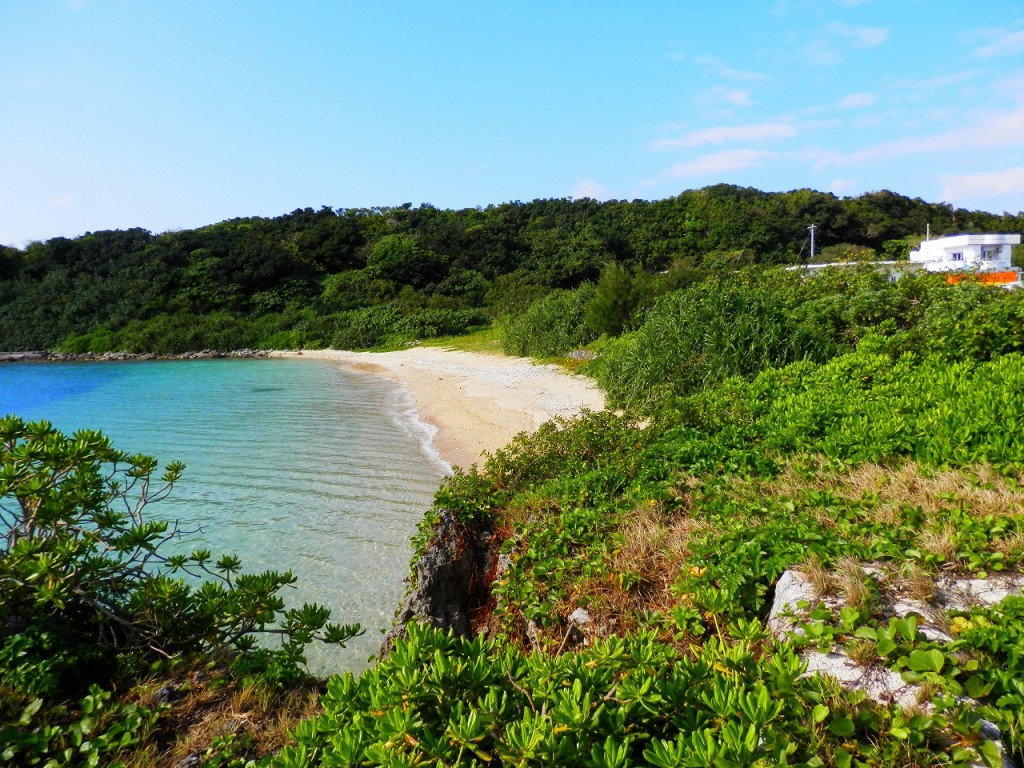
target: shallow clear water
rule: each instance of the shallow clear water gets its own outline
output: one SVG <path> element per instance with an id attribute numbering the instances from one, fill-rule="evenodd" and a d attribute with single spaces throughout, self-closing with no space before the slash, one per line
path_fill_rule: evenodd
<path id="1" fill-rule="evenodd" d="M 186 540 L 186 548 L 238 554 L 246 571 L 291 569 L 298 579 L 297 588 L 285 591 L 289 605 L 313 600 L 331 607 L 334 621 L 362 623 L 367 632 L 339 654 L 310 653 L 315 670 L 362 669 L 375 650 L 402 594 L 411 551 L 409 542 L 446 469 L 431 448 L 426 427 L 417 421 L 408 397 L 389 382 L 347 370 L 332 362 L 305 360 L 202 360 L 184 361 L 0 365 L 0 415 L 14 413 L 26 419 L 46 419 L 62 430 L 101 429 L 123 450 L 153 455 L 163 463 L 182 460 L 188 468 L 168 499 L 150 507 L 152 517 L 179 521 L 183 529 L 202 528 Z"/>

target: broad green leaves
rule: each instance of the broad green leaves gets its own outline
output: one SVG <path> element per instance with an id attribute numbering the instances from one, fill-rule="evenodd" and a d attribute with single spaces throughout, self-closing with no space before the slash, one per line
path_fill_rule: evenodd
<path id="1" fill-rule="evenodd" d="M 174 657 L 216 652 L 225 655 L 238 677 L 259 677 L 264 683 L 288 685 L 306 678 L 304 648 L 315 640 L 342 645 L 361 631 L 358 626 L 330 624 L 328 610 L 314 604 L 287 609 L 279 593 L 295 579 L 289 572 L 240 573 L 240 559 L 229 554 L 215 559 L 208 550 L 165 558 L 160 547 L 177 533 L 167 522 L 146 520 L 149 505 L 166 497 L 185 467 L 170 463 L 161 474 L 156 460 L 115 450 L 102 434 L 82 431 L 69 438 L 45 422 L 29 423 L 10 415 L 0 420 L 0 628 L 0 753 L 9 764 L 86 765 L 109 764 L 108 756 L 136 744 L 140 731 L 152 723 L 155 713 L 113 700 L 106 688 Z M 276 647 L 256 647 L 254 634 L 272 632 L 281 638 Z M 179 578 L 181 572 L 206 578 L 200 582 Z M 21 715 L 11 723 L 20 701 Z"/>

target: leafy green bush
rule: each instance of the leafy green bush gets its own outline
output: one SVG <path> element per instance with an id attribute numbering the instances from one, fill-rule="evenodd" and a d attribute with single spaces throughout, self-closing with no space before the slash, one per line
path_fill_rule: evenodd
<path id="1" fill-rule="evenodd" d="M 883 461 L 907 455 L 927 464 L 964 466 L 982 461 L 1013 472 L 1024 466 L 1024 448 L 1014 435 L 1024 421 L 1024 404 L 1016 394 L 1024 385 L 1024 356 L 1007 355 L 990 362 L 949 364 L 934 356 L 922 362 L 912 354 L 896 359 L 864 350 L 839 357 L 823 365 L 799 363 L 784 368 L 767 370 L 751 381 L 733 379 L 700 394 L 674 400 L 662 418 L 675 429 L 696 428 L 713 436 L 729 436 L 730 443 L 738 448 L 757 445 L 774 452 L 815 451 L 847 462 Z"/>
<path id="2" fill-rule="evenodd" d="M 505 354 L 516 355 L 550 356 L 562 354 L 596 339 L 597 335 L 588 329 L 585 322 L 586 307 L 596 293 L 593 285 L 587 284 L 576 290 L 557 290 L 532 303 L 523 313 L 506 318 L 502 336 L 502 347 Z"/>
<path id="3" fill-rule="evenodd" d="M 181 655 L 224 651 L 239 675 L 257 675 L 269 683 L 289 685 L 306 678 L 304 648 L 313 640 L 342 645 L 360 631 L 358 627 L 329 624 L 329 611 L 315 604 L 287 609 L 279 592 L 295 580 L 289 572 L 242 573 L 239 558 L 228 555 L 215 559 L 204 549 L 188 555 L 166 555 L 161 548 L 181 533 L 166 522 L 146 519 L 145 508 L 166 497 L 185 467 L 172 462 L 160 474 L 154 458 L 117 451 L 102 434 L 83 430 L 68 438 L 46 422 L 29 423 L 10 415 L 0 419 L 0 716 L 0 755 L 30 764 L 29 756 L 52 756 L 56 765 L 76 765 L 81 757 L 68 757 L 93 750 L 90 765 L 98 763 L 100 738 L 117 739 L 116 748 L 127 747 L 149 715 L 116 704 L 101 734 L 92 711 L 110 698 L 104 689 L 148 670 L 151 664 Z M 276 646 L 257 646 L 258 634 L 278 636 Z M 67 703 L 80 700 L 80 710 Z"/>
<path id="4" fill-rule="evenodd" d="M 576 653 L 553 656 L 524 653 L 504 643 L 459 638 L 414 626 L 389 657 L 356 680 L 350 674 L 330 679 L 323 714 L 295 729 L 296 745 L 284 749 L 270 764 L 276 768 L 351 765 L 556 765 L 607 768 L 643 764 L 667 768 L 714 765 L 850 765 L 854 754 L 867 765 L 938 765 L 933 749 L 940 718 L 922 717 L 910 723 L 901 713 L 870 705 L 861 694 L 841 693 L 825 680 L 801 677 L 802 664 L 790 646 L 771 647 L 759 625 L 737 622 L 729 634 L 712 638 L 691 654 L 683 654 L 648 633 L 622 638 L 610 637 Z"/>
<path id="5" fill-rule="evenodd" d="M 177 354 L 192 351 L 210 349 L 223 351 L 260 347 L 261 337 L 277 331 L 281 315 L 266 315 L 259 317 L 249 317 L 223 311 L 197 316 L 187 312 L 157 315 L 145 320 L 134 320 L 113 332 L 102 328 L 90 334 L 70 338 L 60 346 L 62 352 L 90 352 L 123 351 L 137 353 Z"/>
<path id="6" fill-rule="evenodd" d="M 228 645 L 252 652 L 254 632 L 267 630 L 284 635 L 283 648 L 264 657 L 302 663 L 301 649 L 316 636 L 341 644 L 359 629 L 328 624 L 323 609 L 314 606 L 285 610 L 279 590 L 295 580 L 291 573 L 240 574 L 240 560 L 230 555 L 215 560 L 203 549 L 188 555 L 164 555 L 160 547 L 181 533 L 166 522 L 145 520 L 145 507 L 166 497 L 184 469 L 180 463 L 170 463 L 160 475 L 155 458 L 116 451 L 102 434 L 83 430 L 68 438 L 46 422 L 27 423 L 11 416 L 0 419 L 0 519 L 3 525 L 0 555 L 0 617 L 7 626 L 21 627 L 12 637 L 46 647 L 47 663 L 64 652 L 69 653 L 62 688 L 84 675 L 88 684 L 102 679 L 104 666 L 122 662 L 125 654 L 169 654 Z M 196 587 L 171 575 L 176 571 L 205 575 L 209 580 Z M 88 671 L 72 659 L 84 653 L 90 661 Z M 281 619 L 281 629 L 270 629 Z"/>
<path id="7" fill-rule="evenodd" d="M 332 347 L 342 349 L 361 349 L 370 348 L 380 345 L 393 333 L 395 325 L 402 315 L 396 305 L 390 304 L 380 305 L 338 314 L 336 317 L 337 329 L 331 343 Z"/>
<path id="8" fill-rule="evenodd" d="M 338 314 L 334 316 L 336 330 L 330 346 L 342 349 L 363 349 L 398 345 L 415 340 L 463 333 L 472 327 L 488 323 L 489 317 L 484 311 L 475 309 L 446 309 L 432 308 L 403 311 L 397 304 L 389 303 Z"/>
<path id="9" fill-rule="evenodd" d="M 804 359 L 823 359 L 831 352 L 829 340 L 814 336 L 786 315 L 784 304 L 764 286 L 722 281 L 697 285 L 663 297 L 648 313 L 642 326 L 605 347 L 602 356 L 589 368 L 615 404 L 637 405 L 651 402 L 665 392 L 688 393 L 735 375 L 752 375 L 767 367 Z"/>
<path id="10" fill-rule="evenodd" d="M 645 280 L 641 273 L 636 275 L 632 274 L 623 266 L 615 262 L 609 262 L 604 265 L 595 287 L 595 293 L 586 306 L 585 321 L 587 328 L 596 336 L 604 335 L 617 336 L 629 326 L 636 310 L 644 298 L 643 284 Z"/>
<path id="11" fill-rule="evenodd" d="M 470 328 L 487 324 L 490 319 L 486 311 L 475 309 L 425 309 L 407 315 L 395 324 L 395 335 L 403 340 L 425 339 L 464 333 Z"/>
<path id="12" fill-rule="evenodd" d="M 943 286 L 930 292 L 920 321 L 900 340 L 908 350 L 926 354 L 935 354 L 954 362 L 965 359 L 988 360 L 998 355 L 1024 351 L 1024 292 L 1001 290 L 968 281 L 962 281 L 955 286 Z"/>

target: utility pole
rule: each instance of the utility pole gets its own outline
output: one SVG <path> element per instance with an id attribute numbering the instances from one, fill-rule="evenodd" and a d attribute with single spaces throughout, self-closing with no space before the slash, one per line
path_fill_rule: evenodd
<path id="1" fill-rule="evenodd" d="M 808 228 L 810 235 L 810 254 L 809 259 L 813 260 L 815 253 L 815 235 L 816 225 L 811 224 Z"/>

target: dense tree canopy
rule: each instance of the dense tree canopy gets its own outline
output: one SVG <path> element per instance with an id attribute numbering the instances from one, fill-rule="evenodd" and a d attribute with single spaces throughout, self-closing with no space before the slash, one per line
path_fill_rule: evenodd
<path id="1" fill-rule="evenodd" d="M 429 205 L 361 209 L 303 208 L 275 218 L 240 218 L 192 230 L 153 234 L 141 229 L 96 232 L 74 239 L 61 238 L 0 250 L 0 348 L 7 350 L 57 348 L 99 351 L 112 345 L 135 350 L 170 351 L 158 330 L 176 317 L 190 317 L 195 344 L 265 346 L 274 343 L 328 345 L 351 324 L 348 313 L 388 303 L 398 318 L 426 310 L 488 310 L 492 315 L 523 308 L 518 298 L 597 280 L 606 263 L 648 272 L 796 262 L 808 259 L 807 226 L 816 224 L 818 249 L 841 246 L 862 256 L 895 252 L 888 243 L 921 236 L 929 225 L 934 236 L 959 231 L 1021 231 L 1024 216 L 966 211 L 881 190 L 850 199 L 806 189 L 776 194 L 722 184 L 657 201 L 536 200 L 449 211 Z M 236 334 L 206 332 L 214 317 L 225 312 L 239 320 Z M 375 343 L 396 337 L 392 326 Z"/>

